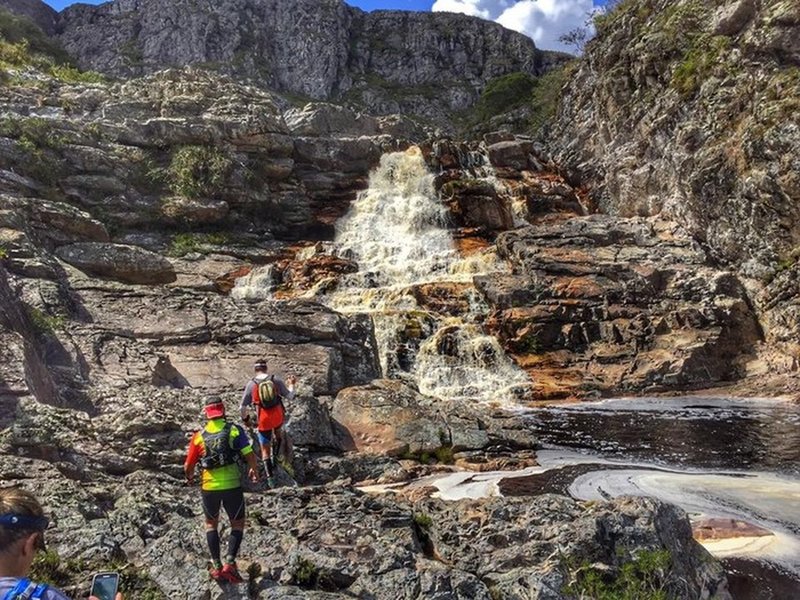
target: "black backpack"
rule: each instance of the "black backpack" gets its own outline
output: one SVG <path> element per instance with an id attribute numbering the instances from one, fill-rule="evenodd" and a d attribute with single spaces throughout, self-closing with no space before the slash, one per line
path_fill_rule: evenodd
<path id="1" fill-rule="evenodd" d="M 221 431 L 214 433 L 210 433 L 205 430 L 201 434 L 205 448 L 205 452 L 200 462 L 202 469 L 213 469 L 222 467 L 237 463 L 238 453 L 231 446 L 230 441 L 230 437 L 233 425 L 227 421 L 224 427 Z"/>

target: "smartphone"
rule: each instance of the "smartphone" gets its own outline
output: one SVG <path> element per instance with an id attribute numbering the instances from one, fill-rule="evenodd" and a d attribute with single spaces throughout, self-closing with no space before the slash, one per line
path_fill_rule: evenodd
<path id="1" fill-rule="evenodd" d="M 114 600 L 118 591 L 119 581 L 119 574 L 115 572 L 105 572 L 95 574 L 92 581 L 91 591 L 90 595 L 102 600 Z"/>

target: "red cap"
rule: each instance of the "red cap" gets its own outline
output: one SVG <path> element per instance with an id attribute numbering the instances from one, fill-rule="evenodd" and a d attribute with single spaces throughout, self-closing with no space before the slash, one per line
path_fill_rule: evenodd
<path id="1" fill-rule="evenodd" d="M 205 409 L 206 417 L 210 419 L 222 417 L 225 415 L 225 408 L 224 404 L 220 401 L 216 400 L 211 400 L 205 404 Z"/>

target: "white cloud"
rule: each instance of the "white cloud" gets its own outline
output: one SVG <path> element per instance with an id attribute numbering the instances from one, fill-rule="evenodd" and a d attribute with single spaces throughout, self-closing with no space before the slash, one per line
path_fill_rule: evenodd
<path id="1" fill-rule="evenodd" d="M 432 7 L 432 11 L 460 13 L 483 18 L 489 20 L 495 18 L 491 10 L 499 2 L 496 0 L 436 0 Z"/>
<path id="2" fill-rule="evenodd" d="M 458 12 L 495 21 L 508 28 L 526 34 L 532 38 L 540 49 L 567 51 L 575 53 L 575 49 L 560 42 L 558 37 L 578 27 L 586 26 L 587 16 L 595 9 L 592 0 L 436 0 L 431 10 L 436 11 Z"/>

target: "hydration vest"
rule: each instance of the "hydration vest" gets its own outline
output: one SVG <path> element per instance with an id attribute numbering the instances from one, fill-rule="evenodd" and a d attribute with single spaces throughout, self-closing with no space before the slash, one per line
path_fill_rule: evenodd
<path id="1" fill-rule="evenodd" d="M 48 586 L 47 584 L 34 584 L 28 579 L 21 579 L 14 588 L 10 590 L 3 596 L 2 600 L 40 600 L 44 599 Z"/>
<path id="2" fill-rule="evenodd" d="M 203 469 L 215 469 L 237 463 L 238 453 L 231 446 L 230 441 L 230 437 L 233 425 L 227 421 L 224 427 L 221 431 L 215 433 L 211 433 L 205 430 L 201 434 L 204 446 L 204 454 L 199 463 Z"/>

